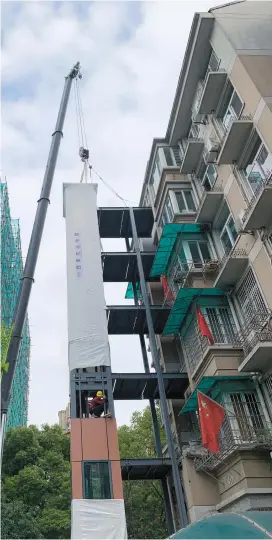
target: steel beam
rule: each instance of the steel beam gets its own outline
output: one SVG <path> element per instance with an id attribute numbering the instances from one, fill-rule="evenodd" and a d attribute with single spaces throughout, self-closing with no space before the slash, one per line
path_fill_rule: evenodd
<path id="1" fill-rule="evenodd" d="M 176 495 L 178 512 L 181 525 L 183 528 L 188 524 L 187 511 L 181 481 L 180 473 L 177 461 L 173 438 L 170 425 L 167 406 L 167 401 L 160 363 L 157 348 L 156 339 L 151 312 L 148 296 L 147 286 L 145 281 L 139 242 L 133 208 L 129 207 L 131 223 L 132 235 L 134 248 L 137 255 L 138 270 L 143 301 L 145 306 L 150 346 L 153 361 L 157 372 L 160 395 L 160 401 L 162 413 L 166 434 L 168 446 L 168 449 L 172 464 L 172 472 Z"/>

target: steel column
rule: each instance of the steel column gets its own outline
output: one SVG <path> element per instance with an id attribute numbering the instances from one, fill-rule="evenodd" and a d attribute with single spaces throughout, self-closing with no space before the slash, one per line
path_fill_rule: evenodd
<path id="1" fill-rule="evenodd" d="M 131 223 L 133 244 L 136 253 L 139 273 L 142 296 L 146 312 L 146 316 L 152 357 L 157 373 L 161 408 L 166 434 L 169 454 L 172 464 L 172 472 L 176 495 L 179 518 L 182 527 L 185 527 L 188 523 L 185 501 L 181 483 L 181 481 L 172 434 L 168 415 L 167 402 L 166 396 L 160 363 L 158 355 L 156 340 L 147 290 L 142 263 L 139 243 L 136 225 L 133 208 L 129 208 Z"/>

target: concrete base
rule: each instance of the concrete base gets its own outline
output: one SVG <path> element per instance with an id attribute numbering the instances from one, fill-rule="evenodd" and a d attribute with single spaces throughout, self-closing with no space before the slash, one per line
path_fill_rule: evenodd
<path id="1" fill-rule="evenodd" d="M 193 506 L 193 507 L 189 509 L 188 513 L 189 515 L 189 519 L 190 523 L 192 523 L 200 520 L 212 514 L 217 513 L 215 506 Z"/>
<path id="2" fill-rule="evenodd" d="M 272 511 L 272 489 L 266 488 L 261 488 L 257 489 L 247 488 L 249 489 L 242 490 L 236 493 L 235 496 L 231 497 L 220 504 L 216 505 L 216 510 L 220 512 L 231 512 L 258 511 L 263 510 Z"/>

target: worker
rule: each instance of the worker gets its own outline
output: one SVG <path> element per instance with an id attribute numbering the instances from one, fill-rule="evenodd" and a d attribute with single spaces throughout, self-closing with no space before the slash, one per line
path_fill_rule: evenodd
<path id="1" fill-rule="evenodd" d="M 105 400 L 105 396 L 103 396 L 103 392 L 102 391 L 98 391 L 95 397 L 93 397 L 89 403 L 89 412 L 91 416 L 95 418 L 99 418 L 102 414 L 104 412 Z M 109 413 L 104 415 L 104 416 L 108 417 L 112 415 Z"/>

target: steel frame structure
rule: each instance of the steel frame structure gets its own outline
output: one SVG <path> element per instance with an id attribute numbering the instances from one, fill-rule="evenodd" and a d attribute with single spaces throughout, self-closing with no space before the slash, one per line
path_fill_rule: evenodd
<path id="1" fill-rule="evenodd" d="M 107 306 L 108 328 L 109 334 L 139 334 L 144 369 L 144 373 L 138 374 L 112 373 L 110 368 L 93 368 L 72 370 L 70 378 L 71 419 L 88 415 L 87 396 L 101 389 L 107 393 L 108 410 L 115 418 L 114 399 L 128 399 L 130 389 L 133 385 L 133 399 L 148 399 L 150 404 L 157 457 L 149 460 L 121 460 L 122 479 L 157 479 L 161 481 L 164 500 L 166 521 L 169 534 L 175 531 L 170 482 L 174 484 L 177 513 L 180 526 L 188 525 L 186 501 L 182 484 L 180 467 L 176 453 L 168 412 L 167 399 L 182 398 L 188 385 L 188 378 L 186 373 L 162 373 L 156 342 L 155 334 L 161 334 L 170 312 L 169 307 L 150 305 L 148 296 L 147 281 L 155 281 L 149 276 L 154 254 L 140 251 L 139 238 L 150 238 L 154 222 L 151 208 L 98 208 L 98 217 L 100 238 L 124 238 L 127 252 L 101 254 L 104 281 L 126 281 L 132 283 L 134 294 L 134 306 Z M 155 404 L 156 399 L 159 399 L 167 440 L 168 456 L 164 458 L 160 437 L 159 426 Z M 149 336 L 152 359 L 157 373 L 150 373 L 144 334 Z M 136 282 L 140 282 L 142 297 L 140 305 L 138 300 L 136 286 Z"/>

